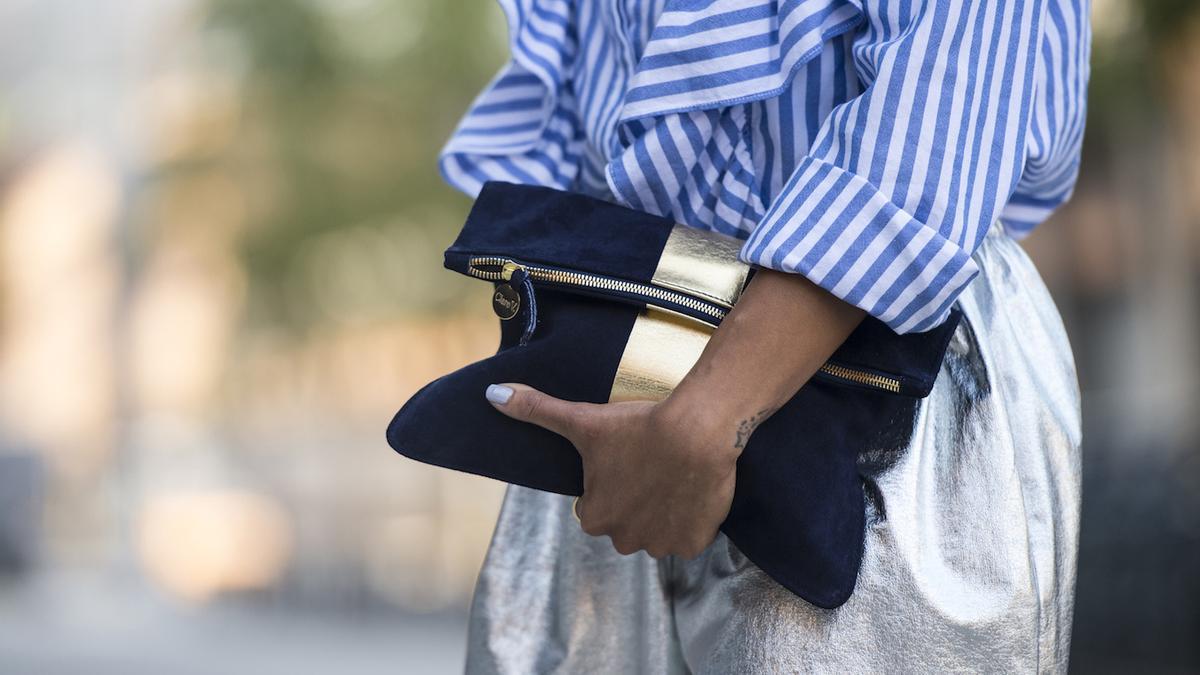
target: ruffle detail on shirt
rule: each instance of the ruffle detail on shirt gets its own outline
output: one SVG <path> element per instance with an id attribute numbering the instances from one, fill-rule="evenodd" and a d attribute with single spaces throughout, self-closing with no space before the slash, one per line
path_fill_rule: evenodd
<path id="1" fill-rule="evenodd" d="M 749 145 L 750 113 L 745 105 L 682 113 L 650 120 L 633 120 L 621 128 L 621 142 L 624 147 L 607 165 L 607 177 L 610 190 L 622 203 L 636 209 L 672 218 L 678 222 L 744 239 L 764 211 Z"/>
<path id="2" fill-rule="evenodd" d="M 499 180 L 567 189 L 575 182 L 585 146 L 569 77 L 577 47 L 571 23 L 574 9 L 570 0 L 498 0 L 508 22 L 511 60 L 475 100 L 440 155 L 439 168 L 449 184 L 473 196 L 487 180 Z"/>
<path id="3" fill-rule="evenodd" d="M 657 22 L 636 69 L 620 117 L 620 122 L 689 111 L 718 108 L 777 96 L 786 89 L 794 71 L 819 54 L 825 42 L 858 26 L 864 19 L 859 0 L 776 0 L 749 6 L 742 0 L 682 0 L 669 3 Z"/>
<path id="4" fill-rule="evenodd" d="M 798 72 L 819 57 L 832 41 L 860 25 L 864 19 L 860 5 L 850 0 L 777 0 L 749 6 L 742 0 L 679 0 L 666 5 L 634 70 L 618 120 L 617 135 L 621 147 L 608 166 L 609 188 L 624 204 L 744 239 L 766 212 L 771 185 L 760 185 L 751 151 L 756 102 L 791 95 Z"/>

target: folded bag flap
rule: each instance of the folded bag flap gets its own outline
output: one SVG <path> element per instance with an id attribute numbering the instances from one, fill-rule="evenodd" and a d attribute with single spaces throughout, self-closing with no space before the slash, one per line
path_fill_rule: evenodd
<path id="1" fill-rule="evenodd" d="M 470 258 L 477 256 L 503 256 L 531 263 L 570 267 L 581 272 L 622 278 L 641 283 L 650 283 L 674 224 L 672 220 L 637 211 L 587 196 L 543 187 L 493 182 L 484 185 L 457 239 L 445 253 L 445 267 L 467 275 Z"/>
<path id="2" fill-rule="evenodd" d="M 671 220 L 583 195 L 544 187 L 492 182 L 485 183 L 458 238 L 445 253 L 445 267 L 470 276 L 472 259 L 495 257 L 668 288 L 726 307 L 734 304 L 746 277 L 747 266 L 736 259 L 738 240 L 677 225 Z M 926 332 L 898 335 L 880 320 L 868 316 L 829 360 L 834 369 L 818 373 L 817 377 L 849 384 L 855 383 L 837 375 L 837 366 L 886 379 L 893 394 L 926 397 L 934 384 L 946 348 L 961 315 L 955 308 L 946 322 Z M 638 301 L 638 296 L 615 292 L 606 293 L 615 299 Z M 685 306 L 657 303 L 676 312 L 689 313 Z M 591 289 L 590 295 L 606 295 Z M 714 260 L 714 253 L 726 262 Z M 691 313 L 704 320 L 704 314 Z"/>

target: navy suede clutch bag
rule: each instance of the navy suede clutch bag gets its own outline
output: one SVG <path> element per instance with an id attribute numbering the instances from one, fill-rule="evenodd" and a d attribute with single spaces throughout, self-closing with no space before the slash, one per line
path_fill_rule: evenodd
<path id="1" fill-rule="evenodd" d="M 498 353 L 435 380 L 416 393 L 393 418 L 386 435 L 393 449 L 414 460 L 566 495 L 581 495 L 583 483 L 581 460 L 569 441 L 547 430 L 505 417 L 484 400 L 484 390 L 491 383 L 522 382 L 563 399 L 592 402 L 664 398 L 691 368 L 717 325 L 736 301 L 752 270 L 735 259 L 741 242 L 590 197 L 546 188 L 491 182 L 484 186 L 459 237 L 445 253 L 446 268 L 492 283 L 493 307 L 502 322 Z M 864 484 L 859 466 L 907 446 L 920 398 L 929 393 L 960 315 L 955 309 L 947 322 L 928 332 L 898 335 L 876 319 L 867 318 L 804 387 L 755 431 L 739 459 L 734 500 L 721 531 L 756 565 L 787 589 L 818 607 L 835 608 L 851 597 L 861 560 L 865 522 Z"/>

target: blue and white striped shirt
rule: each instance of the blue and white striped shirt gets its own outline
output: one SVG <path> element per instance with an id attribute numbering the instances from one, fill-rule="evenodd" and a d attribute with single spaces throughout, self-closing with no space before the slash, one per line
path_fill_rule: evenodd
<path id="1" fill-rule="evenodd" d="M 509 20 L 511 60 L 475 102 L 443 152 L 440 169 L 451 184 L 472 195 L 489 179 L 586 191 L 689 224 L 746 239 L 740 255 L 748 263 L 805 276 L 902 333 L 929 329 L 943 321 L 956 297 L 978 272 L 971 256 L 997 218 L 1012 236 L 1024 236 L 1070 196 L 1076 179 L 1084 124 L 1090 41 L 1088 0 L 499 0 Z"/>

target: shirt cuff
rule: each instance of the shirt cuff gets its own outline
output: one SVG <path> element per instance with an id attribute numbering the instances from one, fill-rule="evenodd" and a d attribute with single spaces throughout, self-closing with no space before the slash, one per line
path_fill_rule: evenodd
<path id="1" fill-rule="evenodd" d="M 979 272 L 968 252 L 899 207 L 867 180 L 821 159 L 803 158 L 789 181 L 742 247 L 739 258 L 747 263 L 784 272 L 801 274 L 837 297 L 866 311 L 899 333 L 919 332 L 931 329 L 945 320 L 956 297 Z"/>

